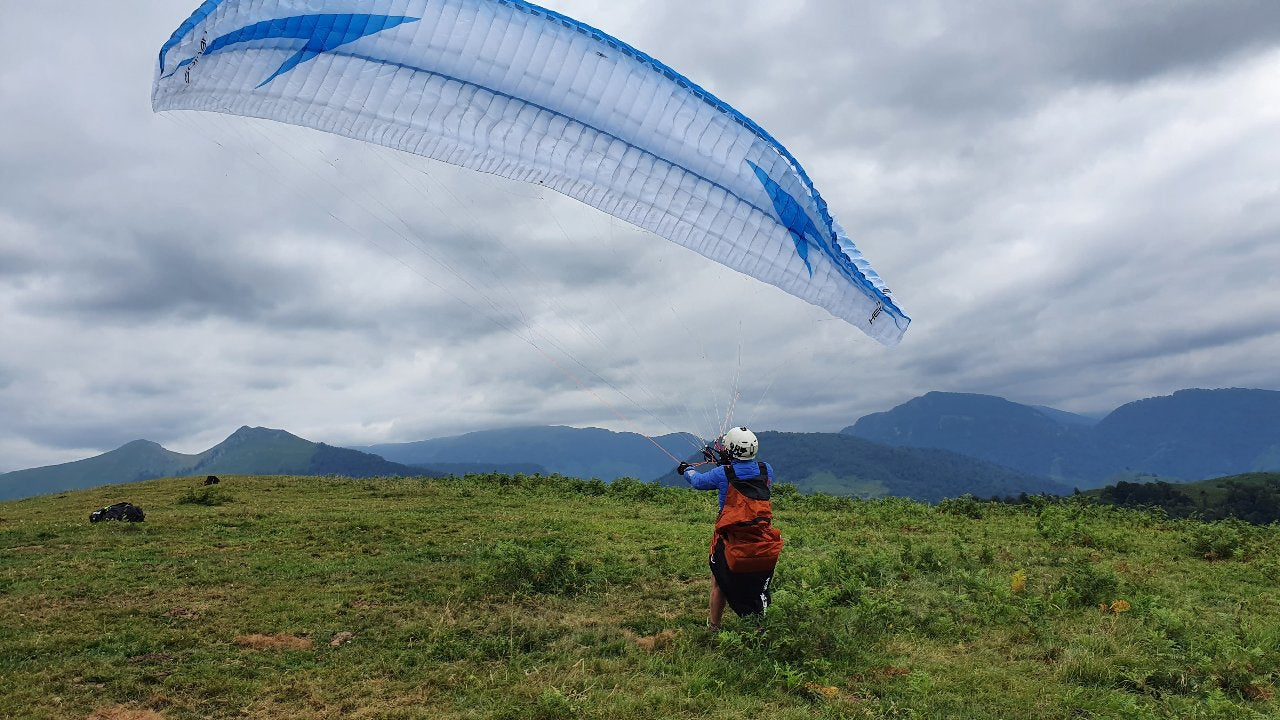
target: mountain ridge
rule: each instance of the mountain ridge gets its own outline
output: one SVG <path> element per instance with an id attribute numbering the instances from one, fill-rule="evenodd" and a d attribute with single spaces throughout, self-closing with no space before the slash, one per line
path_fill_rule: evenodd
<path id="1" fill-rule="evenodd" d="M 412 476 L 435 476 L 441 474 L 388 461 L 378 456 L 305 440 L 282 430 L 242 426 L 220 443 L 205 451 L 190 455 L 171 451 L 150 440 L 135 440 L 100 455 L 72 462 L 0 474 L 0 499 L 13 499 L 111 484 L 135 482 L 170 476 L 224 474 L 344 475 L 351 477 L 367 477 L 391 475 Z"/>
<path id="2" fill-rule="evenodd" d="M 290 474 L 327 474 L 351 476 L 492 473 L 515 467 L 572 477 L 614 479 L 621 477 L 677 479 L 671 474 L 676 462 L 654 444 L 660 442 L 684 455 L 698 444 L 691 436 L 675 434 L 653 438 L 599 429 L 549 426 L 483 431 L 418 443 L 371 446 L 405 462 L 396 462 L 376 454 L 307 441 L 282 430 L 243 427 L 209 450 L 193 455 L 176 454 L 151 441 L 134 441 L 106 454 L 73 463 L 0 475 L 0 498 L 15 497 L 15 488 L 25 487 L 28 495 L 178 475 L 230 474 L 247 475 Z M 760 432 L 766 455 L 775 462 L 782 482 L 792 482 L 802 491 L 866 497 L 898 495 L 931 501 L 967 493 L 984 496 L 1025 493 L 1069 493 L 1071 487 L 945 451 L 896 448 L 834 433 L 786 433 Z M 545 463 L 513 462 L 533 448 Z M 128 460 L 139 456 L 150 460 L 130 469 Z M 639 448 L 642 454 L 618 457 Z"/>
<path id="3" fill-rule="evenodd" d="M 560 425 L 490 429 L 418 441 L 353 447 L 357 450 L 379 455 L 389 460 L 406 464 L 431 466 L 437 463 L 483 463 L 496 464 L 533 463 L 550 472 L 568 476 L 612 480 L 621 477 L 648 478 L 676 464 L 667 453 L 680 456 L 701 443 L 688 433 L 672 433 L 651 438 L 635 433 L 617 432 L 595 427 L 577 428 Z"/>
<path id="4" fill-rule="evenodd" d="M 873 443 L 855 451 L 822 433 L 765 433 L 764 457 L 782 461 L 778 470 L 804 490 L 871 497 L 894 493 L 925 499 L 966 492 L 981 496 L 1044 492 L 1062 493 L 1150 475 L 1166 480 L 1194 480 L 1257 471 L 1280 470 L 1280 392 L 1234 388 L 1213 390 L 1191 389 L 1128 403 L 1097 419 L 1042 406 L 1023 405 L 996 396 L 932 391 L 885 412 L 868 414 L 839 433 Z M 531 426 L 480 431 L 413 442 L 341 448 L 305 440 L 282 430 L 243 426 L 211 449 L 192 455 L 173 452 L 149 440 L 136 440 L 104 454 L 75 462 L 0 474 L 0 499 L 165 476 L 205 474 L 332 474 L 359 477 L 515 472 L 613 480 L 619 477 L 667 479 L 678 458 L 695 455 L 700 442 L 688 434 L 674 433 L 653 438 L 597 428 Z M 889 449 L 946 451 L 894 453 Z M 792 452 L 803 445 L 809 454 Z"/>
<path id="5" fill-rule="evenodd" d="M 773 467 L 778 481 L 795 485 L 800 492 L 853 496 L 868 499 L 896 496 L 931 502 L 964 495 L 986 498 L 1024 493 L 1066 495 L 1074 491 L 1071 486 L 945 450 L 897 447 L 838 433 L 794 433 L 763 431 L 758 433 L 761 449 L 760 457 Z M 685 487 L 686 482 L 669 470 L 656 480 L 666 486 Z"/>
<path id="6" fill-rule="evenodd" d="M 930 392 L 881 413 L 866 415 L 840 432 L 899 447 L 928 447 L 948 450 L 1083 487 L 1095 487 L 1127 477 L 1157 475 L 1176 480 L 1199 480 L 1254 471 L 1280 470 L 1280 391 L 1223 387 L 1219 389 L 1188 389 L 1124 404 L 1090 425 L 1060 411 L 1044 412 L 1045 408 L 1019 404 L 994 396 L 959 393 Z"/>

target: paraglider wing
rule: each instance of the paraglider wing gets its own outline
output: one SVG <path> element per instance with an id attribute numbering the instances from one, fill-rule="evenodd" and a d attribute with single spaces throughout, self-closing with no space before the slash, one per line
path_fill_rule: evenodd
<path id="1" fill-rule="evenodd" d="M 836 220 L 797 160 L 756 123 L 661 62 L 588 25 L 521 0 L 206 0 L 160 49 L 153 91 L 153 110 L 212 110 L 305 126 L 552 188 L 828 310 L 885 344 L 896 344 L 910 322 Z"/>

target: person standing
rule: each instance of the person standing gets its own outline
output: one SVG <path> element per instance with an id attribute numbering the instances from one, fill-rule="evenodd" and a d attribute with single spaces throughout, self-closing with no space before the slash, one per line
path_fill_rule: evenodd
<path id="1" fill-rule="evenodd" d="M 681 463 L 676 470 L 695 490 L 718 490 L 720 508 L 709 550 L 709 565 L 712 575 L 708 627 L 713 630 L 719 629 L 726 605 L 741 617 L 762 615 L 767 610 L 771 596 L 770 584 L 783 543 L 781 536 L 772 525 L 771 486 L 775 475 L 769 463 L 757 461 L 759 445 L 756 435 L 744 426 L 730 429 L 716 445 L 703 453 L 718 464 L 708 472 L 700 473 L 689 463 Z"/>

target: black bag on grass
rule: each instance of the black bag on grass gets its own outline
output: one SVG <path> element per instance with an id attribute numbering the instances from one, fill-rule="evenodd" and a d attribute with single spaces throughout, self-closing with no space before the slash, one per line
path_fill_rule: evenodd
<path id="1" fill-rule="evenodd" d="M 142 509 L 128 502 L 121 502 L 102 508 L 91 513 L 89 519 L 91 523 L 109 520 L 115 520 L 133 522 L 140 522 L 144 520 L 145 514 Z"/>

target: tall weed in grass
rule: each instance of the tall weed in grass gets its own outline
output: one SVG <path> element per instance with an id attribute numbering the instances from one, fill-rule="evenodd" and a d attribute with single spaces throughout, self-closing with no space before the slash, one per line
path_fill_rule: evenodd
<path id="1" fill-rule="evenodd" d="M 975 499 L 972 495 L 967 494 L 960 497 L 943 499 L 936 507 L 939 512 L 980 520 L 984 517 L 990 504 Z"/>
<path id="2" fill-rule="evenodd" d="M 216 487 L 202 487 L 188 491 L 176 500 L 176 504 L 184 504 L 208 506 L 219 506 L 234 502 L 234 496 L 226 490 Z"/>
<path id="3" fill-rule="evenodd" d="M 1185 612 L 1152 607 L 1148 612 L 1122 616 L 1098 616 L 1091 629 L 1071 638 L 1059 669 L 1064 677 L 1075 683 L 1159 696 L 1166 694 L 1206 696 L 1220 691 L 1240 700 L 1255 700 L 1274 693 L 1273 686 L 1280 661 L 1276 626 L 1222 629 L 1206 633 L 1197 631 L 1195 639 L 1188 637 L 1188 629 L 1197 623 Z"/>
<path id="4" fill-rule="evenodd" d="M 1189 540 L 1192 553 L 1207 560 L 1226 560 L 1243 554 L 1248 547 L 1253 531 L 1251 525 L 1237 519 L 1230 519 L 1209 523 L 1197 523 L 1190 526 L 1192 530 Z"/>
<path id="5" fill-rule="evenodd" d="M 1066 605 L 1093 607 L 1106 603 L 1110 603 L 1116 599 L 1119 588 L 1119 580 L 1114 571 L 1109 568 L 1101 566 L 1083 557 L 1078 557 L 1072 563 L 1051 590 L 1055 599 Z"/>
<path id="6" fill-rule="evenodd" d="M 477 584 L 474 589 L 478 595 L 542 594 L 573 595 L 605 582 L 607 578 L 606 565 L 598 558 L 581 556 L 575 553 L 567 542 L 562 540 L 548 540 L 515 542 L 503 540 L 484 550 L 478 563 Z"/>

